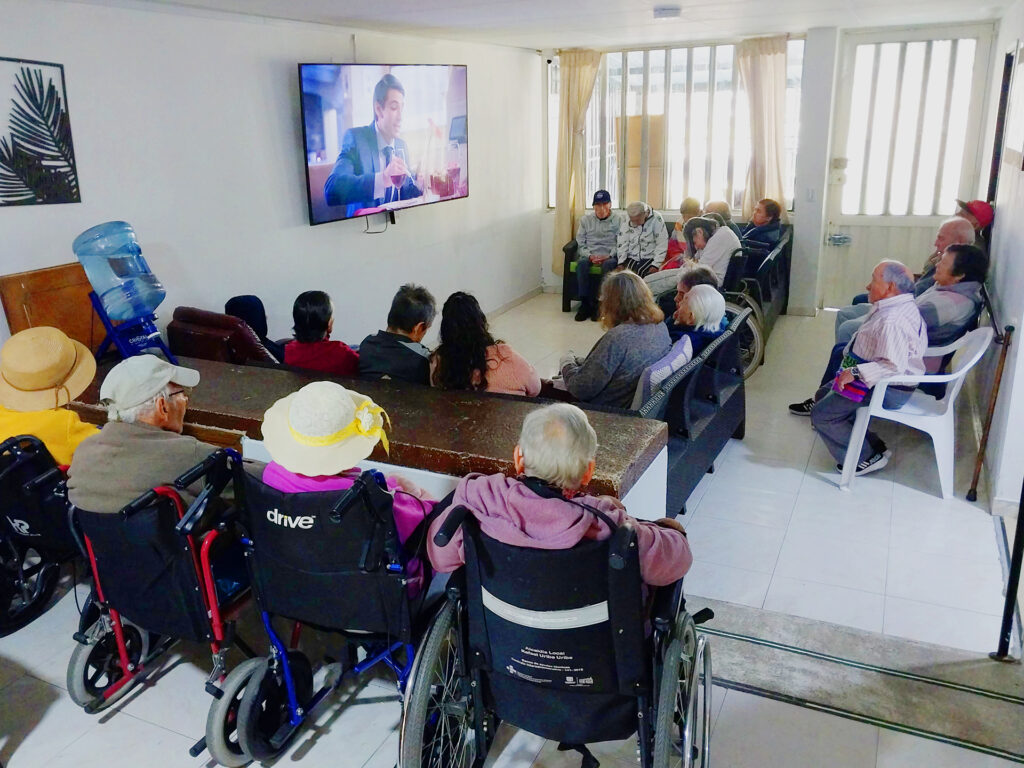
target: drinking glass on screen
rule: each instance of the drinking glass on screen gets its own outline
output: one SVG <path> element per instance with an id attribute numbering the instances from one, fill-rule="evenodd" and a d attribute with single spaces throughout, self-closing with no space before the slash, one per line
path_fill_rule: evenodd
<path id="1" fill-rule="evenodd" d="M 396 199 L 400 199 L 401 195 L 401 189 L 407 174 L 404 173 L 400 174 L 391 174 L 390 179 L 396 190 L 395 195 Z M 406 152 L 404 148 L 395 147 L 394 150 L 394 158 L 401 159 L 404 166 L 407 162 Z"/>

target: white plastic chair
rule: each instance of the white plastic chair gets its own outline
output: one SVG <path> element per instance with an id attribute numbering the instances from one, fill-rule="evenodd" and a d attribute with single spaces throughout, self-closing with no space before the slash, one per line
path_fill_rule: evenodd
<path id="1" fill-rule="evenodd" d="M 929 347 L 924 357 L 941 357 L 960 349 L 960 354 L 955 358 L 952 371 L 948 374 L 904 375 L 884 378 L 875 385 L 869 406 L 858 409 L 844 461 L 840 488 L 848 488 L 853 481 L 870 419 L 876 417 L 895 421 L 930 434 L 933 443 L 943 498 L 949 498 L 953 495 L 955 442 L 955 402 L 968 372 L 981 358 L 990 345 L 993 335 L 992 327 L 984 327 L 972 331 L 945 347 Z M 937 399 L 917 389 L 903 406 L 897 409 L 885 409 L 883 403 L 889 385 L 914 385 L 947 382 L 945 397 Z"/>

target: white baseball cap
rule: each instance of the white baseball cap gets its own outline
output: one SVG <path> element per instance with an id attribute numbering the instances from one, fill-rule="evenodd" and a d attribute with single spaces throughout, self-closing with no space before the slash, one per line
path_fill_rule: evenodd
<path id="1" fill-rule="evenodd" d="M 196 370 L 174 365 L 152 354 L 143 354 L 126 359 L 114 366 L 105 377 L 100 388 L 100 400 L 103 405 L 119 410 L 125 410 L 142 404 L 156 396 L 168 383 L 173 382 L 184 387 L 194 387 L 199 383 L 200 375 Z"/>

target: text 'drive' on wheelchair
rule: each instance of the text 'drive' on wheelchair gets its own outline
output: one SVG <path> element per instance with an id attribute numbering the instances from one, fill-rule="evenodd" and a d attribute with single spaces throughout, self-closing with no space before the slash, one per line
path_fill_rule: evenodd
<path id="1" fill-rule="evenodd" d="M 67 689 L 73 701 L 92 714 L 115 703 L 149 672 L 153 661 L 179 640 L 210 644 L 214 665 L 205 688 L 214 696 L 221 696 L 218 685 L 226 676 L 226 655 L 232 643 L 250 657 L 253 653 L 234 633 L 234 618 L 250 597 L 240 543 L 233 534 L 230 515 L 219 513 L 208 503 L 231 478 L 218 475 L 215 454 L 177 479 L 176 486 L 184 488 L 205 477 L 204 489 L 187 511 L 176 488 L 168 486 L 153 488 L 112 515 L 72 509 L 84 535 L 84 546 L 94 577 L 94 593 L 89 598 L 99 609 L 99 618 L 86 629 L 75 634 L 76 645 L 67 670 Z M 229 734 L 221 733 L 219 740 L 201 740 L 190 750 L 196 756 L 206 747 L 219 763 L 230 766 L 248 762 Z"/>
<path id="2" fill-rule="evenodd" d="M 251 759 L 267 761 L 282 753 L 316 707 L 345 681 L 383 663 L 395 673 L 399 695 L 404 692 L 413 664 L 420 616 L 426 616 L 427 568 L 414 553 L 423 547 L 426 519 L 407 539 L 408 551 L 401 545 L 393 513 L 393 499 L 380 472 L 365 471 L 348 491 L 283 493 L 244 471 L 234 457 L 225 455 L 232 467 L 246 559 L 262 621 L 270 640 L 269 657 L 252 659 L 235 668 L 222 685 L 226 695 L 212 706 L 208 719 L 207 737 L 234 721 L 241 750 Z M 335 634 L 343 640 L 340 674 L 328 675 L 323 686 L 314 692 L 312 663 L 297 647 L 302 626 Z M 285 645 L 273 623 L 275 618 L 294 622 L 289 646 Z"/>
<path id="3" fill-rule="evenodd" d="M 598 765 L 584 744 L 636 737 L 641 767 L 709 765 L 712 670 L 709 647 L 694 625 L 713 616 L 707 609 L 692 617 L 684 609 L 682 582 L 653 591 L 650 617 L 645 617 L 636 533 L 631 524 L 621 525 L 608 540 L 584 542 L 569 550 L 538 550 L 507 545 L 485 536 L 464 507 L 456 507 L 433 540 L 443 547 L 459 527 L 463 525 L 466 566 L 451 578 L 445 607 L 438 613 L 421 644 L 407 692 L 400 735 L 399 768 L 476 768 L 482 766 L 500 720 L 561 744 L 559 748 L 580 750 L 585 768 Z"/>

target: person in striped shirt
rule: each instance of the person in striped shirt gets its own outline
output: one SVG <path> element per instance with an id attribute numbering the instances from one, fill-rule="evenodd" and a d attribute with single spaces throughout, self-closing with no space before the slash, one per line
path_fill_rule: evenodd
<path id="1" fill-rule="evenodd" d="M 898 261 L 882 261 L 874 268 L 868 290 L 871 312 L 845 348 L 843 360 L 833 382 L 823 385 L 815 395 L 811 416 L 812 425 L 838 463 L 844 459 L 857 409 L 870 404 L 871 388 L 882 378 L 897 375 L 920 375 L 925 372 L 924 355 L 928 344 L 927 327 L 914 299 L 914 279 L 910 270 Z M 861 475 L 881 469 L 889 460 L 891 453 L 876 435 L 869 431 L 859 458 L 856 474 Z M 908 401 L 914 386 L 889 386 L 886 391 L 885 408 L 898 408 Z"/>

